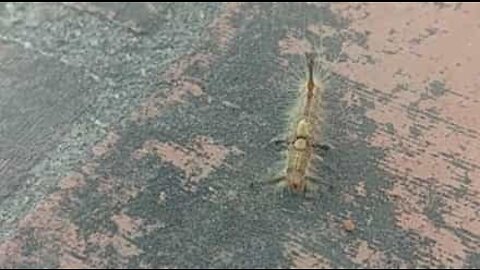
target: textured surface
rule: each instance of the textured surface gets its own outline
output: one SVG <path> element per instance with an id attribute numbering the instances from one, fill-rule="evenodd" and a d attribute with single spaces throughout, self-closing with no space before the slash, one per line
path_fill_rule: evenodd
<path id="1" fill-rule="evenodd" d="M 273 4 L 237 3 L 215 4 L 139 3 L 50 3 L 40 4 L 2 3 L 0 9 L 0 267 L 117 267 L 121 268 L 186 267 L 317 267 L 365 268 L 369 267 L 480 268 L 480 216 L 479 80 L 480 4 Z M 280 150 L 268 143 L 286 129 L 285 106 L 291 98 L 289 79 L 300 73 L 301 54 L 311 46 L 303 37 L 319 41 L 332 62 L 335 73 L 328 82 L 326 105 L 326 138 L 336 147 L 327 154 L 325 164 L 333 169 L 321 175 L 333 187 L 321 190 L 315 198 L 281 197 L 260 182 L 282 156 Z"/>

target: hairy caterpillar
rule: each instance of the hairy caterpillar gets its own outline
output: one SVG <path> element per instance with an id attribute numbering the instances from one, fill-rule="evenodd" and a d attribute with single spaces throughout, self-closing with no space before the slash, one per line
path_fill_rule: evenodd
<path id="1" fill-rule="evenodd" d="M 321 128 L 317 128 L 323 123 L 322 100 L 324 89 L 321 78 L 315 78 L 318 69 L 316 69 L 315 53 L 305 53 L 307 65 L 307 77 L 306 82 L 302 87 L 302 91 L 305 95 L 301 95 L 297 109 L 297 120 L 294 122 L 287 140 L 288 148 L 286 166 L 281 175 L 274 177 L 271 181 L 277 183 L 279 187 L 286 188 L 297 193 L 303 193 L 317 190 L 317 185 L 318 179 L 313 172 L 312 160 L 320 157 L 315 154 L 315 149 L 327 150 L 331 147 L 325 144 L 317 144 L 321 135 Z"/>

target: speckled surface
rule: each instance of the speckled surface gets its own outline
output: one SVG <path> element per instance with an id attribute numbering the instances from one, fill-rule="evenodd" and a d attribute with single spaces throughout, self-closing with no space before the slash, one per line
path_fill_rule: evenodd
<path id="1" fill-rule="evenodd" d="M 480 149 L 477 144 L 480 130 L 478 47 L 480 40 L 480 4 L 385 4 L 133 3 L 2 3 L 0 9 L 0 267 L 4 268 L 44 267 L 57 268 L 87 267 L 152 268 L 248 267 L 329 268 L 442 268 L 480 268 Z M 285 112 L 291 97 L 291 79 L 300 73 L 301 54 L 313 45 L 303 38 L 321 40 L 334 72 L 327 85 L 325 137 L 335 148 L 327 154 L 321 176 L 331 187 L 320 190 L 312 199 L 279 195 L 261 181 L 283 155 L 270 142 L 287 128 Z"/>

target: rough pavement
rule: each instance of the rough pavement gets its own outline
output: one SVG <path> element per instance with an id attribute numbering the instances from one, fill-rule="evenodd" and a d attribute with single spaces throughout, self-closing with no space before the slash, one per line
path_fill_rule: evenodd
<path id="1" fill-rule="evenodd" d="M 480 217 L 479 78 L 479 4 L 395 4 L 139 3 L 2 3 L 0 12 L 0 267 L 44 267 L 61 268 L 116 267 L 123 268 L 198 267 L 388 268 L 480 268 Z M 319 39 L 334 72 L 327 85 L 325 137 L 336 147 L 326 157 L 322 177 L 332 188 L 324 188 L 312 199 L 278 195 L 261 181 L 282 157 L 282 152 L 268 143 L 286 129 L 285 109 L 291 99 L 292 78 L 301 73 L 301 55 Z"/>

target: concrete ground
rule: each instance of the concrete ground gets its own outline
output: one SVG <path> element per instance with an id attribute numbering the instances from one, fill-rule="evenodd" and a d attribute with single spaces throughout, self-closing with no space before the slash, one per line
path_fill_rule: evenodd
<path id="1" fill-rule="evenodd" d="M 1 3 L 0 10 L 0 266 L 4 268 L 107 268 L 206 268 L 281 268 L 442 268 L 480 268 L 480 116 L 480 49 L 480 4 L 452 3 L 381 4 L 243 3 Z M 292 82 L 302 71 L 302 54 L 313 46 L 322 49 L 334 72 L 326 84 L 324 136 L 334 147 L 319 166 L 322 179 L 328 184 L 310 198 L 287 195 L 281 196 L 263 181 L 283 157 L 282 148 L 270 142 L 288 127 L 285 114 L 292 97 Z"/>

